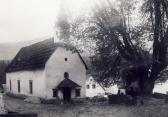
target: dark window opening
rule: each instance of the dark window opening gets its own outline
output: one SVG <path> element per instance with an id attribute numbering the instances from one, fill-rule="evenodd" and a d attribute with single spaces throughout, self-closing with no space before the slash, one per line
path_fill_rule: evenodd
<path id="1" fill-rule="evenodd" d="M 20 80 L 18 80 L 18 92 L 20 92 Z"/>
<path id="2" fill-rule="evenodd" d="M 94 85 L 93 83 L 92 88 L 95 89 L 96 87 L 95 83 Z"/>
<path id="3" fill-rule="evenodd" d="M 69 76 L 68 72 L 65 72 L 64 74 L 64 78 L 69 78 Z"/>
<path id="4" fill-rule="evenodd" d="M 10 79 L 10 90 L 12 90 L 12 84 Z"/>
<path id="5" fill-rule="evenodd" d="M 89 89 L 91 87 L 88 85 L 86 85 L 86 88 Z"/>
<path id="6" fill-rule="evenodd" d="M 33 81 L 31 79 L 29 82 L 29 86 L 30 94 L 33 94 Z"/>
<path id="7" fill-rule="evenodd" d="M 65 58 L 65 62 L 66 61 L 69 59 Z"/>
<path id="8" fill-rule="evenodd" d="M 76 89 L 75 91 L 76 97 L 80 97 L 81 93 L 80 94 L 80 89 Z"/>
<path id="9" fill-rule="evenodd" d="M 58 90 L 57 89 L 53 89 L 53 97 L 58 97 Z"/>

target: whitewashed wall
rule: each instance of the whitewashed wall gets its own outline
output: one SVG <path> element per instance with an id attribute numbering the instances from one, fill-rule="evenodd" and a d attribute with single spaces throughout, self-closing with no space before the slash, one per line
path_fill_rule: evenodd
<path id="1" fill-rule="evenodd" d="M 68 72 L 69 74 L 69 78 L 73 81 L 80 85 L 81 87 L 81 97 L 85 97 L 86 93 L 85 87 L 86 75 L 86 70 L 84 65 L 79 57 L 77 53 L 72 53 L 72 51 L 66 49 L 61 47 L 58 47 L 57 49 L 50 58 L 46 64 L 45 70 L 46 74 L 46 82 L 47 98 L 52 98 L 53 96 L 53 88 L 57 87 L 57 86 L 64 78 L 64 72 Z M 75 96 L 74 91 L 72 91 L 72 99 Z M 69 60 L 65 61 L 65 59 L 66 58 Z M 62 96 L 62 94 L 59 95 Z"/>
<path id="2" fill-rule="evenodd" d="M 168 81 L 164 82 L 166 83 L 159 83 L 155 84 L 155 86 L 153 90 L 153 92 L 156 92 L 160 93 L 167 94 L 168 90 Z"/>
<path id="3" fill-rule="evenodd" d="M 23 94 L 30 96 L 36 96 L 44 98 L 46 97 L 45 80 L 44 70 L 38 70 L 36 71 L 21 71 L 9 73 L 6 74 L 6 83 L 7 91 L 10 92 L 17 94 Z M 32 95 L 30 94 L 29 85 L 29 80 L 32 80 L 33 82 L 33 93 Z M 20 91 L 21 89 L 20 93 L 18 93 L 18 82 L 16 81 L 20 80 Z M 12 88 L 11 92 L 10 90 L 10 81 L 11 79 Z"/>
<path id="4" fill-rule="evenodd" d="M 104 96 L 105 92 L 107 93 L 116 94 L 117 94 L 118 90 L 117 85 L 112 86 L 108 88 L 104 88 L 104 89 L 96 82 L 95 81 L 91 75 L 86 81 L 86 97 L 102 96 Z M 94 83 L 96 86 L 93 90 L 92 86 Z M 89 85 L 89 89 L 87 89 L 87 85 Z"/>

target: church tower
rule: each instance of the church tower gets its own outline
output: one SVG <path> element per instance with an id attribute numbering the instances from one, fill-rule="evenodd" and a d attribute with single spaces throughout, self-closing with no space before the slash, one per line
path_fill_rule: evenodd
<path id="1" fill-rule="evenodd" d="M 68 20 L 67 9 L 65 4 L 65 0 L 60 0 L 59 11 L 57 19 L 55 26 L 55 35 L 56 39 L 60 41 L 60 42 L 69 43 L 70 43 L 70 24 Z"/>

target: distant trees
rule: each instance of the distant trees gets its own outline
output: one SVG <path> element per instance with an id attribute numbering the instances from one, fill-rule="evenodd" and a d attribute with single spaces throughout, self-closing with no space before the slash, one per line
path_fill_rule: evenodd
<path id="1" fill-rule="evenodd" d="M 6 82 L 6 71 L 5 71 L 8 66 L 10 62 L 11 61 L 5 60 L 0 60 L 0 88 L 2 88 L 2 84 L 5 84 Z"/>

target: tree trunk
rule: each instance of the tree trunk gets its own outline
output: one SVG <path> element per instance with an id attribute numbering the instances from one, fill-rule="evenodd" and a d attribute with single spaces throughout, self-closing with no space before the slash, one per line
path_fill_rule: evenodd
<path id="1" fill-rule="evenodd" d="M 141 88 L 141 95 L 146 96 L 148 96 L 152 94 L 155 82 L 154 80 L 150 79 L 145 79 L 147 80 L 143 80 L 145 81 L 141 83 L 144 83 L 140 86 Z"/>
<path id="2" fill-rule="evenodd" d="M 133 77 L 135 80 L 136 78 L 139 83 L 139 87 L 140 89 L 139 91 L 139 95 L 146 96 L 148 96 L 152 94 L 155 82 L 155 78 L 154 77 L 150 77 L 149 74 L 149 67 L 145 65 L 140 65 L 134 68 L 133 69 L 132 73 L 134 74 Z"/>

